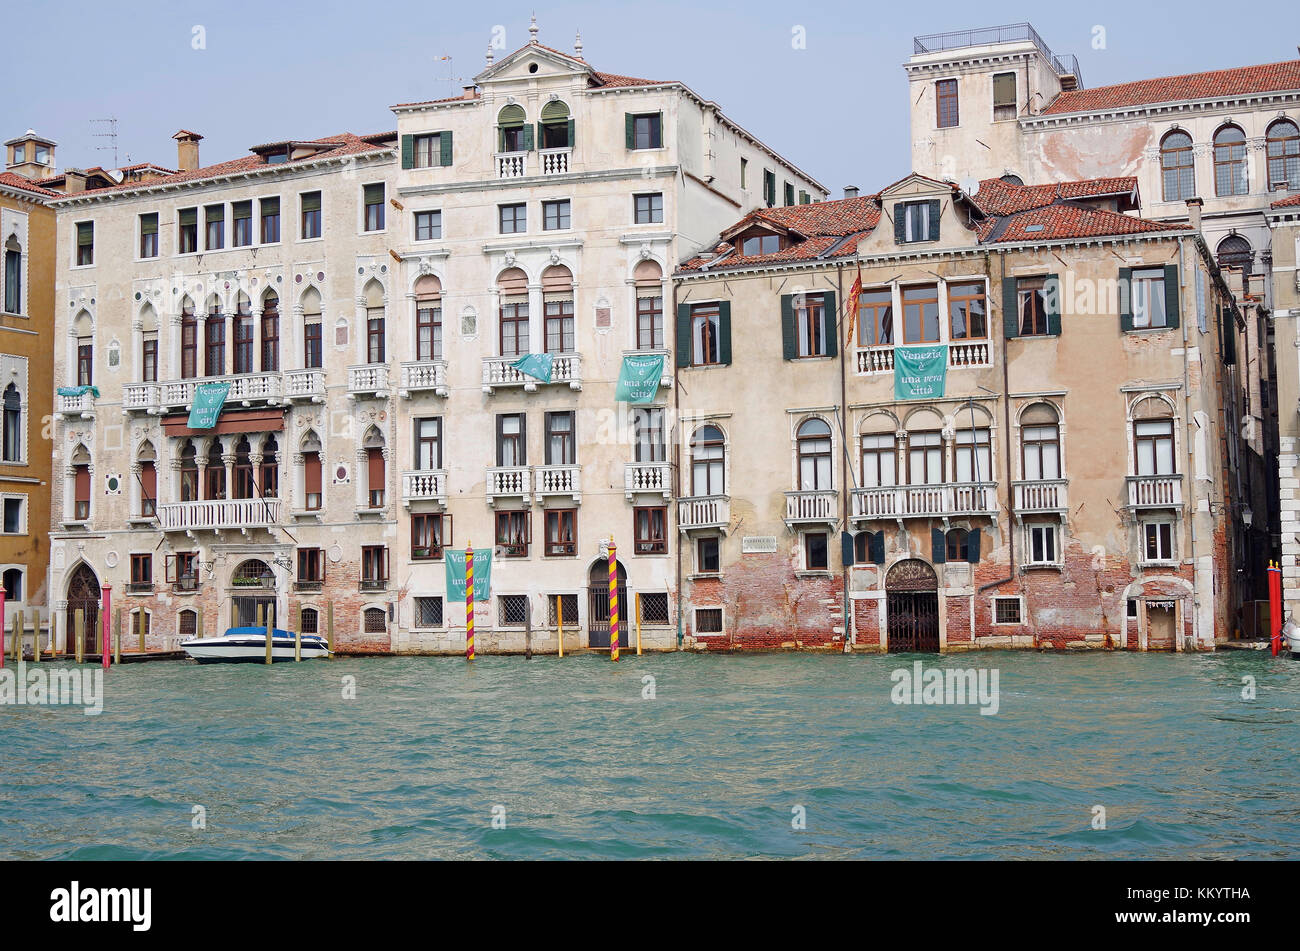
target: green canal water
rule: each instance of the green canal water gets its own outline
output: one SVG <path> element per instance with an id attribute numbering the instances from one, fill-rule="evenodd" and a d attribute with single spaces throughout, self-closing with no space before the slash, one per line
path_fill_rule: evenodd
<path id="1" fill-rule="evenodd" d="M 986 653 L 922 658 L 928 666 L 998 670 L 999 711 L 987 717 L 975 706 L 895 705 L 890 675 L 916 657 L 626 655 L 618 665 L 596 655 L 558 658 L 356 658 L 275 665 L 196 666 L 185 661 L 131 665 L 109 671 L 102 715 L 64 707 L 1 707 L 0 857 L 36 859 L 551 858 L 1294 858 L 1300 850 L 1299 663 L 1249 651 L 1206 655 Z M 1242 698 L 1244 677 L 1255 678 L 1256 699 Z M 1106 829 L 1094 829 L 1094 806 L 1104 806 Z M 355 700 L 342 696 L 347 679 L 355 677 Z M 646 674 L 654 678 L 654 699 L 644 699 Z M 201 807 L 207 828 L 195 829 L 195 807 Z"/>

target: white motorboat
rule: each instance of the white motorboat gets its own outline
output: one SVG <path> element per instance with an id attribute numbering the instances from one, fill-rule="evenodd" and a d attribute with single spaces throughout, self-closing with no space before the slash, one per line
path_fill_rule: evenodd
<path id="1" fill-rule="evenodd" d="M 1288 648 L 1293 658 L 1300 658 L 1300 628 L 1288 618 L 1281 631 L 1282 637 L 1282 646 Z"/>
<path id="2" fill-rule="evenodd" d="M 206 638 L 193 638 L 182 641 L 180 646 L 198 663 L 264 663 L 266 656 L 266 629 L 253 626 L 228 628 L 224 635 Z M 293 661 L 295 656 L 295 634 L 275 628 L 272 635 L 272 662 Z M 324 637 L 316 634 L 302 634 L 301 639 L 301 658 L 305 660 L 328 656 L 330 652 Z"/>

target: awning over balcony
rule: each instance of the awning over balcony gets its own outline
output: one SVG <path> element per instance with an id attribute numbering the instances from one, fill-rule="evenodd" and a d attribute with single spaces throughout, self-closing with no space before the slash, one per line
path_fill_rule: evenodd
<path id="1" fill-rule="evenodd" d="M 284 427 L 284 411 L 280 409 L 253 409 L 247 410 L 225 409 L 212 429 L 195 430 L 188 427 L 188 414 L 184 413 L 170 415 L 163 418 L 162 423 L 166 435 L 170 437 L 184 437 L 223 434 L 282 431 Z"/>

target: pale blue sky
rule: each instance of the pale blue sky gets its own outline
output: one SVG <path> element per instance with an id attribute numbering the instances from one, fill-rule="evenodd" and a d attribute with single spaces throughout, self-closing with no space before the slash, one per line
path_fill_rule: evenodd
<path id="1" fill-rule="evenodd" d="M 848 183 L 873 191 L 908 171 L 907 89 L 903 68 L 915 35 L 1030 20 L 1055 52 L 1077 54 L 1088 87 L 1149 77 L 1297 58 L 1300 12 L 1293 0 L 1258 0 L 1227 18 L 1202 0 L 1187 0 L 1173 22 L 1166 6 L 1097 0 L 1089 4 L 1037 5 L 962 2 L 890 3 L 882 9 L 862 3 L 692 2 L 436 3 L 401 0 L 347 2 L 143 0 L 127 4 L 75 3 L 9 5 L 5 71 L 6 95 L 0 108 L 0 136 L 7 139 L 31 127 L 57 140 L 59 167 L 110 165 L 113 153 L 97 151 L 89 120 L 117 116 L 119 159 L 175 165 L 174 131 L 183 127 L 201 132 L 203 164 L 239 157 L 254 144 L 288 138 L 314 138 L 344 130 L 363 134 L 396 128 L 389 104 L 458 93 L 440 56 L 451 54 L 454 75 L 468 79 L 481 70 L 494 25 L 505 26 L 507 51 L 526 43 L 530 10 L 536 10 L 543 43 L 570 52 L 576 27 L 582 29 L 586 60 L 600 70 L 650 78 L 681 80 L 838 193 Z M 206 29 L 206 50 L 191 48 L 193 26 Z M 806 29 L 807 49 L 792 49 L 792 28 Z M 1093 27 L 1106 29 L 1106 49 L 1092 49 Z"/>

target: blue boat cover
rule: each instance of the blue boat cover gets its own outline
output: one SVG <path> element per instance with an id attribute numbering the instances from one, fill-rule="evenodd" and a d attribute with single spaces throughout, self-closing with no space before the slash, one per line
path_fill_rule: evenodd
<path id="1" fill-rule="evenodd" d="M 249 636 L 256 635 L 265 637 L 265 627 L 249 626 L 244 627 L 234 627 L 226 629 L 225 636 Z M 287 638 L 292 639 L 295 633 L 280 629 L 273 629 L 273 638 Z M 314 634 L 303 634 L 303 639 L 314 638 L 320 636 Z"/>

